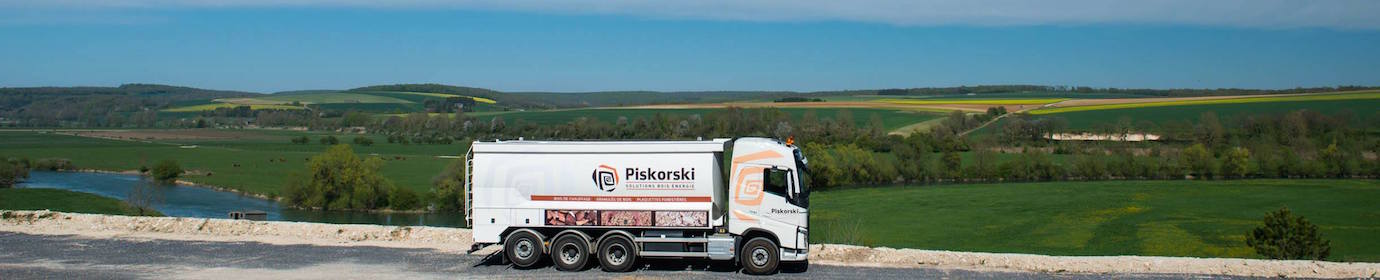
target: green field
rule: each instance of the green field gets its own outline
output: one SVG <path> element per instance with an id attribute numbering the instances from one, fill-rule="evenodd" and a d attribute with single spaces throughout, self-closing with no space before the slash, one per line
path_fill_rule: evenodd
<path id="1" fill-rule="evenodd" d="M 486 119 L 493 116 L 501 116 L 509 123 L 520 119 L 526 122 L 532 122 L 543 125 L 567 123 L 581 117 L 585 117 L 611 123 L 617 121 L 619 117 L 626 117 L 630 121 L 640 118 L 650 119 L 659 114 L 667 116 L 687 116 L 696 114 L 705 116 L 714 111 L 724 109 L 638 109 L 616 108 L 597 108 L 593 109 L 550 110 L 542 111 L 518 111 L 483 113 L 474 113 L 469 115 Z M 801 119 L 808 111 L 814 111 L 818 119 L 835 118 L 842 111 L 847 110 L 852 116 L 855 125 L 860 127 L 868 124 L 872 114 L 876 114 L 881 118 L 884 128 L 889 131 L 909 125 L 943 117 L 942 114 L 930 111 L 911 111 L 891 109 L 851 108 L 777 108 L 790 115 L 794 119 Z"/>
<path id="2" fill-rule="evenodd" d="M 231 108 L 239 106 L 247 106 L 242 104 L 220 103 L 213 103 L 209 104 L 206 104 L 183 106 L 161 110 L 162 112 L 179 113 L 196 112 L 214 110 L 220 108 Z M 254 104 L 252 105 L 247 105 L 253 110 L 294 110 L 305 109 L 304 107 L 274 104 Z"/>
<path id="3" fill-rule="evenodd" d="M 1169 121 L 1186 121 L 1194 124 L 1203 112 L 1214 112 L 1221 118 L 1225 119 L 1240 115 L 1269 113 L 1280 114 L 1305 109 L 1332 115 L 1347 109 L 1353 112 L 1359 121 L 1367 121 L 1379 117 L 1376 113 L 1376 108 L 1380 108 L 1380 98 L 1376 99 L 1299 101 L 1190 105 L 1184 105 L 1168 107 L 1148 107 L 1081 111 L 1047 114 L 1068 119 L 1069 129 L 1078 130 L 1093 130 L 1100 124 L 1110 124 L 1122 118 L 1129 118 L 1135 123 L 1147 121 L 1159 124 Z M 998 124 L 988 128 L 1000 128 Z"/>
<path id="4" fill-rule="evenodd" d="M 414 103 L 408 100 L 391 97 L 370 94 L 339 92 L 331 92 L 327 93 L 316 93 L 285 95 L 267 95 L 259 97 L 216 100 L 223 102 L 241 104 L 280 104 L 296 102 L 307 104 L 350 103 Z"/>
<path id="5" fill-rule="evenodd" d="M 1136 103 L 1108 104 L 1098 105 L 1046 108 L 1028 111 L 1032 114 L 1051 114 L 1086 111 L 1141 108 L 1198 105 L 1220 105 L 1262 103 L 1299 102 L 1324 101 L 1357 101 L 1380 100 L 1380 91 L 1361 91 L 1359 92 L 1346 92 L 1323 94 L 1284 96 L 1269 96 L 1220 99 L 1185 100 Z"/>
<path id="6" fill-rule="evenodd" d="M 864 245 L 964 251 L 1028 253 L 1062 255 L 1138 255 L 1257 258 L 1254 251 L 1245 245 L 1244 239 L 1251 229 L 1259 225 L 1265 212 L 1286 206 L 1318 225 L 1323 235 L 1332 242 L 1332 260 L 1380 262 L 1380 211 L 1380 180 L 1245 180 L 1241 181 L 1131 181 L 983 184 L 928 187 L 890 187 L 851 189 L 814 193 L 811 198 L 811 242 L 836 242 L 854 240 Z"/>
<path id="7" fill-rule="evenodd" d="M 492 111 L 497 102 L 492 99 L 451 94 L 414 92 L 376 91 L 326 91 L 299 91 L 243 98 L 231 98 L 200 102 L 185 102 L 161 111 L 175 113 L 196 112 L 247 105 L 255 110 L 274 109 L 304 109 L 303 107 L 287 105 L 296 102 L 302 104 L 312 104 L 326 110 L 355 110 L 369 112 L 413 112 L 422 110 L 422 104 L 428 99 L 441 99 L 453 97 L 470 97 L 478 103 L 470 110 Z"/>
<path id="8" fill-rule="evenodd" d="M 210 175 L 187 175 L 184 179 L 194 182 L 271 195 L 278 194 L 290 174 L 305 172 L 306 159 L 325 150 L 328 146 L 315 141 L 325 134 L 311 134 L 313 142 L 305 145 L 291 144 L 288 139 L 303 132 L 265 131 L 240 131 L 244 138 L 233 140 L 187 140 L 147 142 L 112 140 L 22 131 L 0 131 L 0 155 L 35 158 L 55 157 L 71 159 L 78 168 L 84 168 L 119 171 L 134 170 L 143 165 L 150 166 L 162 159 L 173 159 L 178 161 L 185 170 L 210 171 Z M 441 172 L 445 166 L 455 160 L 435 157 L 461 155 L 466 151 L 466 143 L 446 145 L 410 145 L 388 144 L 383 136 L 369 135 L 377 144 L 370 146 L 355 146 L 355 151 L 362 155 L 377 154 L 387 160 L 381 171 L 398 186 L 422 192 L 429 190 L 431 178 Z M 355 135 L 336 135 L 342 143 L 349 143 Z M 185 144 L 196 148 L 183 148 Z"/>
<path id="9" fill-rule="evenodd" d="M 410 100 L 408 101 L 418 102 L 428 98 L 435 99 L 439 98 L 441 99 L 453 97 L 469 97 L 478 103 L 495 104 L 498 102 L 487 98 L 461 95 L 452 94 L 436 93 L 412 92 L 386 91 L 351 91 L 350 93 L 357 93 L 391 97 Z"/>
<path id="10" fill-rule="evenodd" d="M 57 189 L 10 189 L 0 189 L 0 209 L 9 210 L 48 210 L 64 212 L 123 215 L 137 215 L 138 211 L 122 201 L 93 194 Z M 157 211 L 147 210 L 144 215 L 161 216 Z"/>
<path id="11" fill-rule="evenodd" d="M 874 101 L 882 99 L 917 100 L 971 100 L 994 99 L 1097 99 L 1120 98 L 1139 98 L 1156 97 L 1143 95 L 1115 93 L 1086 93 L 1064 92 L 1012 92 L 1008 93 L 987 93 L 967 95 L 963 94 L 929 95 L 850 95 L 826 96 L 821 98 L 827 101 Z M 756 99 L 769 102 L 769 99 Z"/>
<path id="12" fill-rule="evenodd" d="M 1032 98 L 1010 99 L 1005 98 L 983 99 L 976 98 L 958 99 L 951 99 L 947 98 L 941 99 L 903 99 L 889 98 L 876 100 L 878 102 L 908 105 L 940 105 L 949 104 L 972 105 L 1037 105 L 1053 103 L 1069 100 L 1065 98 Z"/>

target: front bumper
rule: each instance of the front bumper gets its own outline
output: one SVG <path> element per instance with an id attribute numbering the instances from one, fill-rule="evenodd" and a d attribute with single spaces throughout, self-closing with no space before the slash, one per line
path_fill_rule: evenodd
<path id="1" fill-rule="evenodd" d="M 808 249 L 792 249 L 782 248 L 780 254 L 780 260 L 784 262 L 795 262 L 804 261 L 808 260 Z"/>

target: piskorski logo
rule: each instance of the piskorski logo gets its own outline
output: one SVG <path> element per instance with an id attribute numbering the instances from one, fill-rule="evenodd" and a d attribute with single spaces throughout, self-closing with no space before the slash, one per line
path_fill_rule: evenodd
<path id="1" fill-rule="evenodd" d="M 601 190 L 608 192 L 612 192 L 616 187 L 618 183 L 618 178 L 617 171 L 615 168 L 605 165 L 601 165 L 594 170 L 592 177 L 595 185 Z"/>
<path id="2" fill-rule="evenodd" d="M 591 177 L 596 187 L 610 193 L 620 186 L 627 190 L 694 190 L 695 168 L 662 169 L 644 168 L 626 168 L 622 175 L 616 168 L 602 164 L 593 170 Z"/>

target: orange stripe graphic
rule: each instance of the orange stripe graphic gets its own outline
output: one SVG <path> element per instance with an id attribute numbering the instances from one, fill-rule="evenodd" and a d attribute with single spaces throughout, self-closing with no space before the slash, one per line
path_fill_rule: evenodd
<path id="1" fill-rule="evenodd" d="M 764 159 L 777 158 L 783 157 L 783 155 L 774 151 L 768 150 L 733 158 L 733 163 L 730 169 L 739 172 L 737 177 L 735 178 L 733 199 L 736 203 L 744 205 L 759 205 L 762 201 L 761 180 L 748 180 L 748 175 L 755 175 L 764 173 L 762 168 L 754 168 L 750 170 L 739 170 L 739 163 L 751 162 Z M 742 197 L 746 194 L 747 198 Z"/>

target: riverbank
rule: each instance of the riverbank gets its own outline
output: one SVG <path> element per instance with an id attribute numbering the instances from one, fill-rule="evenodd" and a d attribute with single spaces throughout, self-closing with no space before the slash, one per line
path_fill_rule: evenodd
<path id="1" fill-rule="evenodd" d="M 176 179 L 173 183 L 180 186 L 196 187 L 209 189 L 217 191 L 234 193 L 240 195 L 258 198 L 261 199 L 275 201 L 280 201 L 282 198 L 259 193 L 248 192 L 237 189 L 222 187 L 208 184 L 189 181 L 181 179 Z M 127 175 L 144 176 L 145 174 L 137 170 L 110 170 L 94 169 L 86 168 L 88 169 L 66 170 L 56 172 L 80 172 L 95 173 L 114 174 Z"/>
<path id="2" fill-rule="evenodd" d="M 394 248 L 426 248 L 448 253 L 463 254 L 473 241 L 468 229 L 430 227 L 409 227 L 279 222 L 163 217 L 137 217 L 34 211 L 16 211 L 0 210 L 0 231 L 50 235 L 75 235 L 99 238 L 160 239 L 223 242 L 261 242 L 271 244 L 304 244 L 328 246 L 374 246 Z M 811 246 L 810 257 L 813 264 L 912 268 L 916 267 L 945 268 L 970 270 L 1029 271 L 1047 273 L 1129 273 L 1152 274 L 1201 274 L 1264 277 L 1362 278 L 1380 276 L 1380 263 L 1345 263 L 1339 262 L 1167 257 L 1115 256 L 1076 257 L 880 248 L 845 245 L 824 244 Z M 499 250 L 495 245 L 474 254 L 490 254 Z"/>
<path id="3" fill-rule="evenodd" d="M 268 195 L 243 191 L 238 189 L 229 188 L 179 179 L 172 182 L 179 186 L 202 188 L 221 192 L 225 192 L 276 202 L 282 202 L 282 197 Z M 418 209 L 414 210 L 372 209 L 345 209 L 341 210 L 329 210 L 332 211 L 355 212 L 386 214 L 420 214 L 435 213 L 434 211 L 422 210 Z M 79 169 L 75 170 L 56 171 L 58 172 L 78 172 L 142 176 L 147 175 L 136 170 L 125 170 L 121 171 L 92 169 Z M 298 209 L 301 210 L 310 210 L 319 211 L 319 209 Z"/>
<path id="4" fill-rule="evenodd" d="M 163 216 L 158 211 L 151 209 L 145 209 L 141 211 L 123 201 L 94 194 L 58 189 L 4 188 L 0 188 L 0 209 L 17 210 L 49 210 L 67 212 L 97 214 L 132 215 Z"/>

